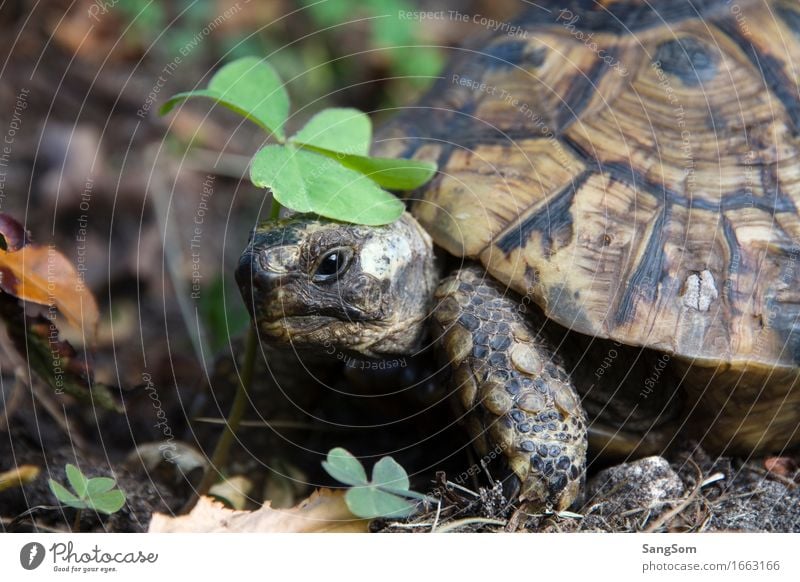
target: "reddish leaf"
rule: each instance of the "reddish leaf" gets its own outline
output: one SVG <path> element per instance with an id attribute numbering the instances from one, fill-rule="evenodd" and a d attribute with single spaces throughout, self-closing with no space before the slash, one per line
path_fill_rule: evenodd
<path id="1" fill-rule="evenodd" d="M 97 306 L 92 294 L 84 285 L 77 270 L 68 259 L 53 247 L 34 245 L 28 245 L 11 252 L 0 250 L 0 289 L 5 292 L 24 301 L 55 307 L 67 320 L 70 324 L 84 330 L 92 341 L 96 332 L 99 315 Z"/>
<path id="2" fill-rule="evenodd" d="M 85 287 L 77 270 L 68 259 L 53 247 L 30 244 L 28 233 L 18 222 L 6 214 L 0 213 L 0 322 L 4 323 L 10 343 L 6 349 L 27 361 L 28 368 L 59 393 L 63 392 L 111 410 L 119 409 L 108 387 L 94 382 L 88 354 L 83 357 L 66 341 L 61 339 L 54 312 L 43 315 L 26 315 L 25 302 L 47 306 L 56 309 L 70 324 L 83 330 L 89 344 L 94 342 L 99 316 L 98 309 L 92 293 Z"/>
<path id="3" fill-rule="evenodd" d="M 765 469 L 771 473 L 778 475 L 782 477 L 791 478 L 793 477 L 798 468 L 797 465 L 793 459 L 788 457 L 773 457 L 765 459 L 764 463 Z"/>
<path id="4" fill-rule="evenodd" d="M 0 212 L 0 250 L 15 251 L 29 244 L 29 234 L 19 222 L 7 214 Z"/>

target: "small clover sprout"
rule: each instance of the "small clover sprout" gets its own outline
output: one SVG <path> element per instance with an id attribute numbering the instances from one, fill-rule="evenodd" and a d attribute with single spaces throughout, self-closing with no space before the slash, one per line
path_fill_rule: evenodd
<path id="1" fill-rule="evenodd" d="M 72 491 L 52 479 L 49 480 L 49 487 L 58 500 L 65 505 L 79 510 L 89 509 L 110 515 L 120 510 L 126 502 L 125 494 L 120 489 L 115 489 L 116 482 L 113 478 L 103 477 L 87 478 L 77 467 L 71 464 L 66 464 L 66 471 L 67 479 Z"/>
<path id="2" fill-rule="evenodd" d="M 365 113 L 349 108 L 330 108 L 317 113 L 294 135 L 287 139 L 283 129 L 290 112 L 289 97 L 278 75 L 271 66 L 255 57 L 246 57 L 223 66 L 211 79 L 207 88 L 180 93 L 170 98 L 160 109 L 162 115 L 190 97 L 209 98 L 255 122 L 281 145 L 267 145 L 255 154 L 251 164 L 250 179 L 254 185 L 270 189 L 277 202 L 293 211 L 316 214 L 336 220 L 367 225 L 387 224 L 399 218 L 405 208 L 403 202 L 384 189 L 407 190 L 418 188 L 431 179 L 437 169 L 434 163 L 415 160 L 370 157 L 368 153 L 372 138 L 371 120 Z"/>
<path id="3" fill-rule="evenodd" d="M 381 458 L 374 466 L 371 480 L 368 480 L 366 472 L 361 462 L 348 451 L 342 448 L 334 448 L 327 454 L 327 460 L 322 463 L 324 469 L 335 479 L 350 486 L 345 495 L 345 502 L 352 513 L 361 518 L 392 517 L 396 518 L 407 517 L 416 511 L 417 504 L 414 500 L 436 502 L 422 494 L 410 490 L 409 478 L 404 468 L 389 456 Z"/>

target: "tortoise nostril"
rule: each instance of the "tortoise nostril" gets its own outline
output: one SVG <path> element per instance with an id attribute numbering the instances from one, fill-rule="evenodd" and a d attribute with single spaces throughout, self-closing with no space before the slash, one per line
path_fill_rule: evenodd
<path id="1" fill-rule="evenodd" d="M 258 265 L 265 274 L 276 275 L 285 274 L 296 264 L 299 251 L 298 247 L 294 245 L 283 245 L 268 248 L 258 251 L 257 256 Z"/>
<path id="2" fill-rule="evenodd" d="M 253 291 L 262 293 L 267 292 L 279 286 L 283 276 L 288 272 L 286 260 L 287 256 L 286 251 L 280 248 L 260 249 L 250 247 L 241 255 L 235 275 L 237 283 L 243 294 L 251 295 Z"/>
<path id="3" fill-rule="evenodd" d="M 263 275 L 263 267 L 260 263 L 254 256 L 254 252 L 248 248 L 241 256 L 235 274 L 235 278 L 238 285 L 243 292 L 246 289 L 254 288 L 263 289 L 263 281 L 265 278 Z"/>

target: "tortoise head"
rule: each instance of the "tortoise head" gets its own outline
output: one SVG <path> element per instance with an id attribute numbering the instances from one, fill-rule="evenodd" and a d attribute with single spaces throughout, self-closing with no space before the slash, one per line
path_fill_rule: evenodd
<path id="1" fill-rule="evenodd" d="M 304 215 L 264 223 L 257 227 L 240 259 L 236 279 L 248 309 L 259 330 L 262 341 L 322 349 L 332 354 L 337 349 L 373 357 L 384 355 L 411 353 L 419 347 L 424 335 L 426 318 L 432 301 L 436 278 L 431 239 L 407 212 L 393 224 L 378 227 L 346 224 Z"/>

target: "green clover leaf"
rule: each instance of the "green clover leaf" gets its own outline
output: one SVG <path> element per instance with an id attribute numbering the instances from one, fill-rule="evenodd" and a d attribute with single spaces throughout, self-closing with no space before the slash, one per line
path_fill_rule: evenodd
<path id="1" fill-rule="evenodd" d="M 317 148 L 311 148 L 325 155 L 338 159 L 342 165 L 365 175 L 382 187 L 393 190 L 411 190 L 422 186 L 432 178 L 436 171 L 437 167 L 434 163 L 416 160 L 372 157 L 353 155 L 332 155 L 336 152 L 327 152 Z"/>
<path id="2" fill-rule="evenodd" d="M 49 479 L 48 483 L 51 490 L 58 500 L 65 505 L 78 509 L 83 509 L 87 507 L 84 501 L 80 499 L 60 484 L 52 479 Z"/>
<path id="3" fill-rule="evenodd" d="M 366 175 L 380 186 L 394 190 L 408 190 L 416 188 L 430 180 L 436 170 L 436 164 L 414 160 L 368 157 L 372 133 L 371 121 L 367 115 L 354 109 L 340 108 L 330 108 L 322 111 L 316 115 L 299 131 L 288 140 L 293 143 L 336 160 L 344 166 Z"/>
<path id="4" fill-rule="evenodd" d="M 405 208 L 398 198 L 383 190 L 373 181 L 363 174 L 350 169 L 327 157 L 314 152 L 288 146 L 270 145 L 257 152 L 251 164 L 250 179 L 256 186 L 270 188 L 275 198 L 280 204 L 298 212 L 310 212 L 332 219 L 368 225 L 388 224 L 399 218 Z"/>
<path id="5" fill-rule="evenodd" d="M 337 480 L 352 487 L 345 493 L 345 501 L 352 514 L 362 518 L 391 517 L 398 518 L 410 516 L 416 509 L 416 505 L 411 499 L 430 501 L 427 496 L 410 490 L 410 482 L 405 469 L 391 457 L 383 457 L 374 466 L 371 480 L 367 479 L 366 471 L 360 461 L 344 448 L 334 448 L 328 453 L 327 460 L 322 463 L 325 470 Z"/>
<path id="6" fill-rule="evenodd" d="M 88 480 L 76 466 L 71 464 L 67 464 L 65 471 L 69 483 L 78 498 L 85 498 L 88 485 Z"/>
<path id="7" fill-rule="evenodd" d="M 345 495 L 345 502 L 352 513 L 358 517 L 369 519 L 380 517 L 402 518 L 411 515 L 415 509 L 415 504 L 399 496 L 384 491 L 374 486 L 362 486 L 349 489 Z"/>
<path id="8" fill-rule="evenodd" d="M 118 489 L 96 494 L 87 499 L 87 506 L 91 509 L 110 515 L 118 511 L 124 506 L 126 499 L 124 493 Z"/>
<path id="9" fill-rule="evenodd" d="M 367 225 L 383 225 L 397 220 L 405 209 L 403 202 L 385 190 L 411 190 L 419 187 L 431 179 L 436 170 L 436 164 L 416 160 L 377 158 L 368 156 L 372 135 L 371 121 L 366 114 L 351 108 L 329 108 L 318 113 L 286 143 L 283 127 L 289 115 L 289 98 L 278 75 L 269 65 L 254 57 L 247 57 L 227 64 L 213 76 L 207 88 L 176 94 L 160 108 L 163 115 L 185 99 L 196 96 L 210 98 L 254 121 L 284 145 L 268 145 L 257 152 L 251 163 L 250 178 L 254 185 L 270 189 L 277 203 L 299 213 L 312 213 L 335 220 Z"/>
<path id="10" fill-rule="evenodd" d="M 313 116 L 301 130 L 291 137 L 289 141 L 301 145 L 311 146 L 329 151 L 363 155 L 368 154 L 372 138 L 372 126 L 369 117 L 364 113 L 352 108 L 330 108 L 322 111 Z"/>
<path id="11" fill-rule="evenodd" d="M 289 113 L 289 97 L 279 76 L 270 65 L 256 57 L 245 57 L 224 65 L 211 79 L 208 88 L 179 93 L 171 97 L 159 110 L 162 115 L 167 113 L 179 103 L 191 97 L 204 97 L 212 99 L 248 119 L 252 120 L 280 141 L 286 140 L 283 128 Z"/>
<path id="12" fill-rule="evenodd" d="M 123 507 L 126 500 L 125 494 L 120 489 L 114 489 L 117 483 L 114 479 L 106 477 L 87 478 L 77 467 L 71 464 L 67 464 L 66 469 L 67 481 L 74 491 L 72 492 L 56 481 L 49 479 L 48 484 L 55 497 L 63 504 L 76 509 L 90 509 L 111 515 Z"/>
<path id="13" fill-rule="evenodd" d="M 334 478 L 343 483 L 355 486 L 368 484 L 368 480 L 366 472 L 360 461 L 348 451 L 340 447 L 330 450 L 325 461 L 322 462 L 323 468 Z"/>

